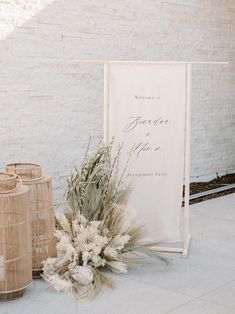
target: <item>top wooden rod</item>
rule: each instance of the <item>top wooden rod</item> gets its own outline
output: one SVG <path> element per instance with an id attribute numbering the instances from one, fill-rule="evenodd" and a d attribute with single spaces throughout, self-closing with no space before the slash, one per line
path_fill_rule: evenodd
<path id="1" fill-rule="evenodd" d="M 223 64 L 227 65 L 230 63 L 226 61 L 125 61 L 107 60 L 78 60 L 75 62 L 80 63 L 96 64 L 113 63 L 128 63 L 135 64 L 133 63 L 143 64 L 147 63 L 158 64 Z"/>

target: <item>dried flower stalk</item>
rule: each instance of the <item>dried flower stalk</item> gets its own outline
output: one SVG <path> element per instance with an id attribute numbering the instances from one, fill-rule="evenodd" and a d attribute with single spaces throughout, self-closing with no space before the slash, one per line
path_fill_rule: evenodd
<path id="1" fill-rule="evenodd" d="M 144 230 L 143 226 L 136 225 L 136 223 L 128 219 L 127 203 L 132 189 L 130 185 L 123 184 L 124 171 L 120 177 L 118 175 L 118 167 L 121 151 L 120 147 L 116 155 L 113 159 L 112 154 L 113 141 L 109 145 L 105 145 L 101 142 L 94 154 L 90 156 L 87 151 L 81 167 L 76 169 L 68 181 L 67 202 L 71 212 L 66 214 L 57 215 L 57 227 L 56 231 L 58 258 L 48 258 L 44 263 L 43 274 L 44 279 L 58 291 L 73 291 L 82 297 L 86 297 L 91 298 L 98 294 L 104 284 L 112 289 L 113 284 L 104 271 L 109 270 L 116 273 L 127 273 L 128 267 L 143 260 L 137 256 L 139 252 L 149 256 L 153 256 L 165 260 L 154 251 L 154 246 L 158 243 L 143 243 Z"/>

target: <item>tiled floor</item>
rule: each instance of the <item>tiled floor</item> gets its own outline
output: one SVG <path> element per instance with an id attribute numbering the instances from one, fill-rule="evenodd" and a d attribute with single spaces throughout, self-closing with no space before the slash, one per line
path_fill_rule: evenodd
<path id="1" fill-rule="evenodd" d="M 181 314 L 235 314 L 235 194 L 234 194 L 197 204 L 191 206 L 191 231 L 192 239 L 189 257 L 185 259 L 178 255 L 168 255 L 171 261 L 169 267 L 157 262 L 150 262 L 144 267 L 130 271 L 128 275 L 118 276 L 112 276 L 117 288 L 112 291 L 107 289 L 96 299 L 92 302 L 76 300 L 71 296 L 56 293 L 41 280 L 35 281 L 28 290 L 24 298 L 19 300 L 0 304 L 0 314 L 115 314 L 160 314 L 164 313 Z"/>

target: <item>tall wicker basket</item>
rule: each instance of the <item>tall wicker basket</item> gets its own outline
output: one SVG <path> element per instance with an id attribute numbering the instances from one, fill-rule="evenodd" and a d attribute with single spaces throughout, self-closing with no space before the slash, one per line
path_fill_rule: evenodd
<path id="1" fill-rule="evenodd" d="M 56 243 L 54 235 L 55 220 L 53 208 L 52 179 L 48 176 L 43 174 L 41 166 L 37 164 L 27 163 L 16 163 L 6 165 L 6 171 L 9 173 L 14 173 L 20 176 L 24 184 L 28 186 L 30 191 L 30 206 L 32 213 L 32 263 L 33 277 L 39 276 L 43 266 L 42 262 L 49 257 L 53 257 L 56 256 Z"/>
<path id="2" fill-rule="evenodd" d="M 29 187 L 22 185 L 21 179 L 16 175 L 5 173 L 0 173 L 0 300 L 5 301 L 12 300 L 17 298 L 23 296 L 25 289 L 32 281 L 32 274 L 31 270 L 32 264 L 32 249 L 31 226 L 31 214 L 29 206 Z"/>

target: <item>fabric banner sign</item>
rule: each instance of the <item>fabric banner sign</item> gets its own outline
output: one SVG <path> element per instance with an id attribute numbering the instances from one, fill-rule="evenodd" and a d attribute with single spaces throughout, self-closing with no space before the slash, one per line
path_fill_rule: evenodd
<path id="1" fill-rule="evenodd" d="M 106 131 L 110 140 L 114 135 L 116 144 L 123 144 L 121 166 L 124 167 L 128 156 L 131 155 L 126 174 L 126 180 L 133 180 L 134 186 L 133 192 L 129 202 L 129 207 L 136 210 L 138 220 L 145 225 L 148 232 L 148 238 L 163 243 L 181 241 L 181 219 L 185 156 L 185 128 L 186 106 L 186 64 L 127 63 L 109 62 L 108 67 L 108 83 L 106 121 Z"/>

